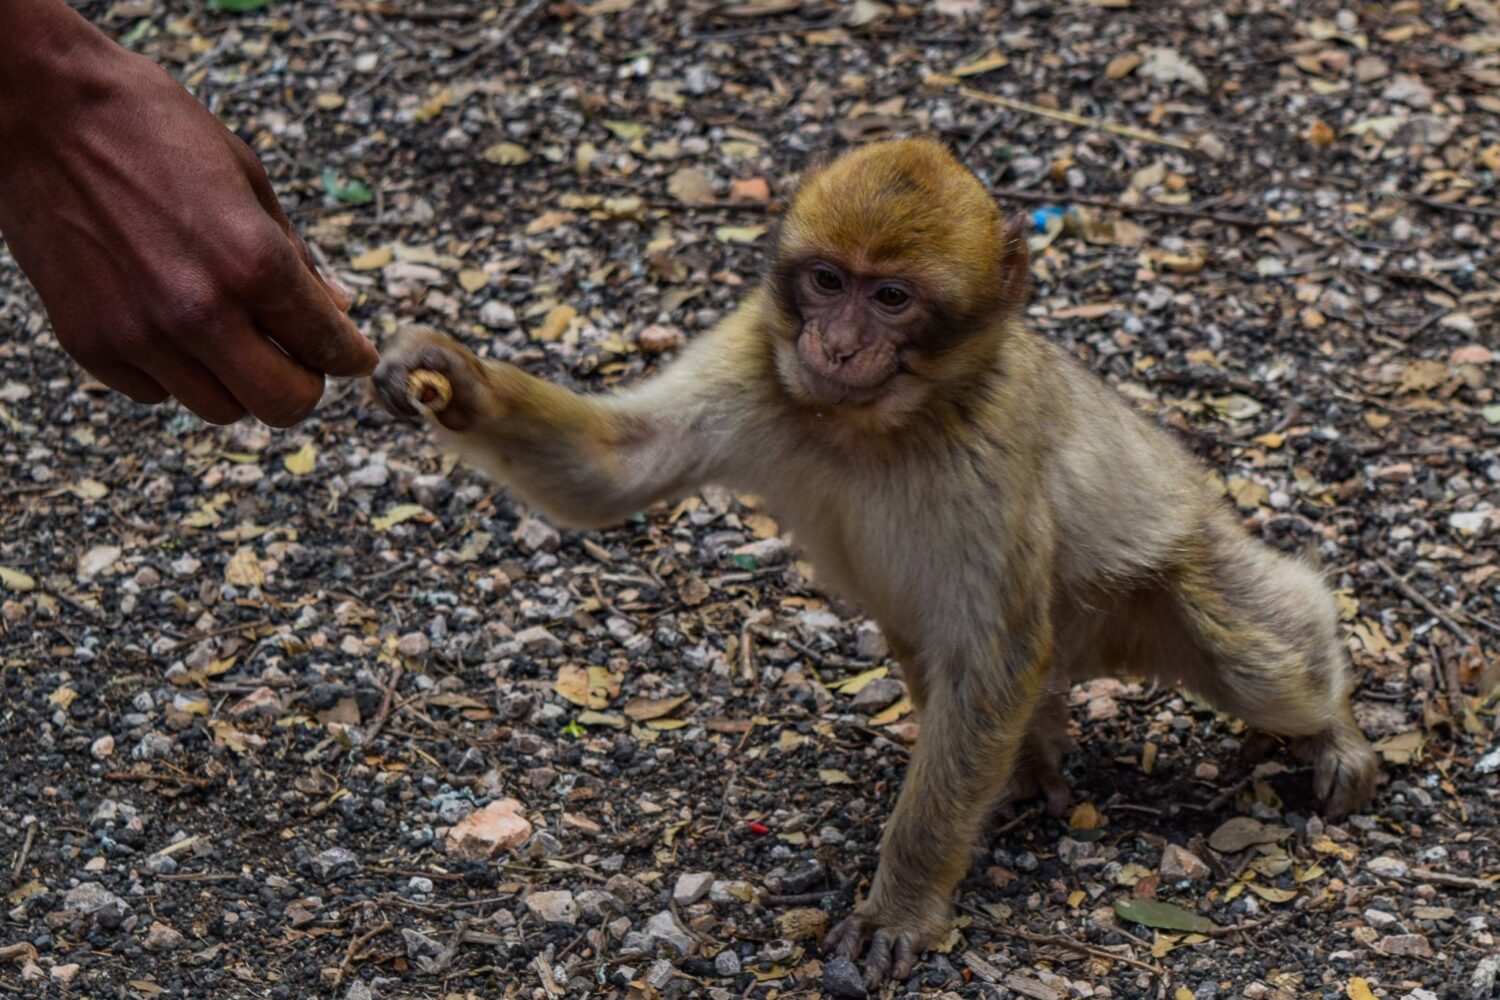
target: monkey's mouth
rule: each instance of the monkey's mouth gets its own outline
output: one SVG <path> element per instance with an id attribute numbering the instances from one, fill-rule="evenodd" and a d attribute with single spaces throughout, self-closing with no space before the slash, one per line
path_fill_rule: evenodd
<path id="1" fill-rule="evenodd" d="M 894 370 L 872 382 L 864 380 L 858 382 L 848 381 L 819 372 L 804 363 L 801 367 L 801 372 L 803 387 L 815 400 L 826 405 L 849 406 L 863 406 L 873 404 L 884 396 L 889 382 L 895 374 Z"/>

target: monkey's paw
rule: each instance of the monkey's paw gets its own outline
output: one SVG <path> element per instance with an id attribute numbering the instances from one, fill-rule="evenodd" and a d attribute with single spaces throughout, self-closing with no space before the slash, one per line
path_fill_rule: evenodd
<path id="1" fill-rule="evenodd" d="M 414 326 L 398 330 L 393 343 L 382 352 L 382 361 L 371 378 L 376 399 L 388 412 L 400 417 L 413 417 L 424 414 L 451 431 L 462 432 L 473 426 L 487 397 L 487 380 L 483 363 L 453 338 L 429 328 Z"/>
<path id="2" fill-rule="evenodd" d="M 825 940 L 825 954 L 856 961 L 864 954 L 864 975 L 866 990 L 873 990 L 889 977 L 893 982 L 907 979 L 924 951 L 943 940 L 952 921 L 945 917 L 941 922 L 888 920 L 872 915 L 852 914 L 834 927 Z"/>
<path id="3" fill-rule="evenodd" d="M 1378 777 L 1378 758 L 1363 735 L 1352 724 L 1294 744 L 1297 755 L 1312 762 L 1314 791 L 1322 804 L 1323 812 L 1332 820 L 1341 820 L 1362 808 L 1372 796 Z"/>

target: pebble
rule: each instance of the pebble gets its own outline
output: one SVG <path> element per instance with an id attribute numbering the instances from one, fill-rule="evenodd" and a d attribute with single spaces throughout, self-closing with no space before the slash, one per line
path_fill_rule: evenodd
<path id="1" fill-rule="evenodd" d="M 846 1000 L 863 1000 L 867 995 L 863 977 L 854 962 L 844 957 L 837 957 L 823 965 L 822 985 L 832 996 Z"/>
<path id="2" fill-rule="evenodd" d="M 1363 914 L 1365 922 L 1371 926 L 1383 930 L 1390 930 L 1396 927 L 1400 922 L 1397 916 L 1388 912 L 1372 908 L 1366 908 Z"/>
<path id="3" fill-rule="evenodd" d="M 144 940 L 144 947 L 151 951 L 169 951 L 174 950 L 182 944 L 184 936 L 179 932 L 169 925 L 160 921 L 153 921 Z"/>
<path id="4" fill-rule="evenodd" d="M 101 909 L 112 904 L 128 909 L 128 905 L 119 897 L 96 882 L 85 882 L 67 892 L 63 900 L 63 908 L 85 915 L 93 915 Z"/>
<path id="5" fill-rule="evenodd" d="M 419 658 L 430 652 L 431 644 L 430 640 L 425 633 L 415 631 L 401 635 L 396 644 L 396 650 L 400 655 L 410 658 Z"/>
<path id="6" fill-rule="evenodd" d="M 576 923 L 579 909 L 572 892 L 564 890 L 532 892 L 524 898 L 524 904 L 529 911 L 547 923 L 571 925 Z"/>
<path id="7" fill-rule="evenodd" d="M 50 974 L 52 979 L 66 986 L 72 983 L 81 969 L 79 963 L 67 963 L 51 967 Z"/>
<path id="8" fill-rule="evenodd" d="M 311 862 L 315 876 L 322 882 L 327 883 L 357 872 L 361 867 L 357 857 L 350 851 L 341 847 L 331 847 L 312 857 Z"/>
<path id="9" fill-rule="evenodd" d="M 1385 954 L 1402 957 L 1429 958 L 1434 954 L 1428 939 L 1422 934 L 1400 934 L 1386 936 L 1380 942 L 1379 948 Z"/>
<path id="10" fill-rule="evenodd" d="M 145 734 L 132 750 L 132 759 L 139 761 L 149 761 L 163 759 L 171 757 L 174 747 L 174 741 L 170 736 L 156 731 L 152 731 Z"/>
<path id="11" fill-rule="evenodd" d="M 653 324 L 642 329 L 638 336 L 638 343 L 643 351 L 654 354 L 679 349 L 685 346 L 687 342 L 685 334 L 679 329 L 658 324 Z"/>
<path id="12" fill-rule="evenodd" d="M 673 890 L 673 900 L 680 906 L 690 905 L 699 901 L 709 892 L 715 878 L 712 873 L 700 872 L 698 873 L 685 873 L 679 876 Z"/>
<path id="13" fill-rule="evenodd" d="M 1387 856 L 1380 856 L 1370 859 L 1366 864 L 1366 869 L 1377 876 L 1392 878 L 1403 878 L 1409 873 L 1409 865 L 1401 859 Z"/>
<path id="14" fill-rule="evenodd" d="M 389 480 L 390 474 L 384 455 L 376 455 L 365 465 L 346 476 L 349 484 L 355 487 L 379 488 L 385 486 Z"/>
<path id="15" fill-rule="evenodd" d="M 430 510 L 435 510 L 453 494 L 453 487 L 448 477 L 440 474 L 425 474 L 414 477 L 411 483 L 412 494 L 419 504 Z"/>
<path id="16" fill-rule="evenodd" d="M 114 754 L 116 745 L 113 735 L 104 735 L 93 741 L 90 747 L 90 754 L 96 759 L 103 760 L 108 758 Z"/>
<path id="17" fill-rule="evenodd" d="M 1175 844 L 1168 844 L 1163 852 L 1160 868 L 1161 875 L 1164 879 L 1175 880 L 1194 880 L 1206 877 L 1211 873 L 1207 864 L 1195 854 Z"/>
<path id="18" fill-rule="evenodd" d="M 600 889 L 585 889 L 575 896 L 580 911 L 585 918 L 597 922 L 602 922 L 612 915 L 623 911 L 624 907 L 619 898 L 610 892 Z"/>
<path id="19" fill-rule="evenodd" d="M 718 953 L 714 959 L 715 970 L 719 976 L 727 978 L 739 975 L 742 970 L 741 962 L 737 953 L 731 948 L 725 948 Z"/>
<path id="20" fill-rule="evenodd" d="M 695 940 L 677 922 L 670 910 L 664 910 L 653 916 L 646 924 L 644 930 L 650 938 L 664 942 L 673 948 L 681 955 L 685 956 L 691 953 Z"/>
<path id="21" fill-rule="evenodd" d="M 645 976 L 645 981 L 656 990 L 663 990 L 675 975 L 676 971 L 670 962 L 663 960 L 656 960 L 649 968 Z"/>
<path id="22" fill-rule="evenodd" d="M 789 541 L 780 537 L 774 537 L 753 542 L 737 547 L 732 551 L 735 556 L 747 556 L 755 561 L 757 567 L 767 567 L 781 565 L 790 558 L 791 548 Z"/>
<path id="23" fill-rule="evenodd" d="M 263 686 L 257 688 L 246 695 L 230 709 L 230 715 L 235 718 L 246 719 L 274 716 L 281 714 L 282 705 L 279 695 L 271 688 Z"/>
<path id="24" fill-rule="evenodd" d="M 557 529 L 536 517 L 527 516 L 520 522 L 513 535 L 513 540 L 528 554 L 539 552 L 555 552 L 561 544 L 561 536 Z"/>
<path id="25" fill-rule="evenodd" d="M 882 660 L 889 655 L 889 645 L 883 633 L 876 623 L 868 621 L 864 621 L 857 626 L 855 632 L 855 643 L 857 653 L 863 658 L 877 661 Z"/>
<path id="26" fill-rule="evenodd" d="M 121 548 L 114 546 L 97 546 L 88 550 L 78 561 L 76 575 L 82 581 L 90 581 L 115 566 L 123 553 Z"/>
<path id="27" fill-rule="evenodd" d="M 510 329 L 516 327 L 517 319 L 514 308 L 507 304 L 492 300 L 487 302 L 480 308 L 478 316 L 480 323 L 491 329 Z"/>
<path id="28" fill-rule="evenodd" d="M 1486 775 L 1500 771 L 1500 749 L 1495 749 L 1482 756 L 1476 763 L 1474 769 L 1477 774 Z"/>
<path id="29" fill-rule="evenodd" d="M 885 677 L 867 682 L 849 703 L 853 710 L 868 714 L 872 714 L 890 705 L 904 694 L 904 684 L 895 678 Z"/>
<path id="30" fill-rule="evenodd" d="M 374 1000 L 374 994 L 369 986 L 359 981 L 354 981 L 345 994 L 344 1000 Z"/>
<path id="31" fill-rule="evenodd" d="M 531 835 L 532 825 L 521 813 L 521 803 L 514 798 L 505 798 L 492 803 L 468 815 L 448 831 L 446 843 L 448 856 L 463 860 L 488 860 L 507 850 L 512 850 L 524 844 Z"/>

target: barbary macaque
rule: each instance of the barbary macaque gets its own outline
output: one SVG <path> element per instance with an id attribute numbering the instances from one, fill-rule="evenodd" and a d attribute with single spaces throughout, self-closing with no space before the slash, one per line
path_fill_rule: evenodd
<path id="1" fill-rule="evenodd" d="M 764 283 L 732 314 L 657 376 L 618 395 L 578 395 L 505 364 L 480 361 L 452 338 L 416 327 L 401 334 L 373 378 L 383 405 L 398 415 L 424 414 L 442 444 L 488 471 L 527 502 L 569 526 L 600 527 L 711 482 L 761 496 L 806 549 L 819 577 L 879 620 L 898 658 L 922 726 L 868 894 L 826 942 L 835 953 L 864 961 L 867 983 L 906 978 L 921 953 L 950 928 L 954 896 L 992 809 L 1007 794 L 1039 793 L 1055 815 L 1069 803 L 1059 764 L 1068 739 L 1065 692 L 1074 680 L 1118 673 L 1179 683 L 1253 726 L 1287 737 L 1311 765 L 1314 788 L 1329 815 L 1341 817 L 1367 802 L 1376 779 L 1376 759 L 1349 710 L 1352 677 L 1338 630 L 1335 600 L 1315 572 L 1246 536 L 1211 478 L 1169 434 L 1135 412 L 1065 351 L 1024 328 L 1019 319 L 1029 280 L 1024 223 L 1006 219 L 978 180 L 935 141 L 905 140 L 866 146 L 806 175 L 781 222 Z"/>

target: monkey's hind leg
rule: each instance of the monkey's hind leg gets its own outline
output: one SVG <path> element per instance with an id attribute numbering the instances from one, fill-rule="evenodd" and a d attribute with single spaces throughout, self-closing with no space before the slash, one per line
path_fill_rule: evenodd
<path id="1" fill-rule="evenodd" d="M 1328 816 L 1339 819 L 1361 808 L 1372 794 L 1377 776 L 1377 758 L 1353 718 L 1349 700 L 1354 681 L 1338 633 L 1336 603 L 1315 572 L 1240 534 L 1232 524 L 1206 525 L 1204 549 L 1168 575 L 1173 605 L 1199 655 L 1184 661 L 1195 663 L 1181 679 L 1216 706 L 1258 728 L 1293 739 L 1294 750 L 1314 767 L 1314 789 Z"/>
<path id="2" fill-rule="evenodd" d="M 1064 686 L 1062 690 L 1050 690 L 1042 696 L 1028 726 L 1005 796 L 1007 808 L 1031 799 L 1038 799 L 1049 816 L 1060 818 L 1066 815 L 1071 804 L 1071 790 L 1062 772 L 1063 758 L 1076 747 L 1068 733 L 1067 679 L 1054 681 Z M 1049 678 L 1049 687 L 1055 682 Z"/>

